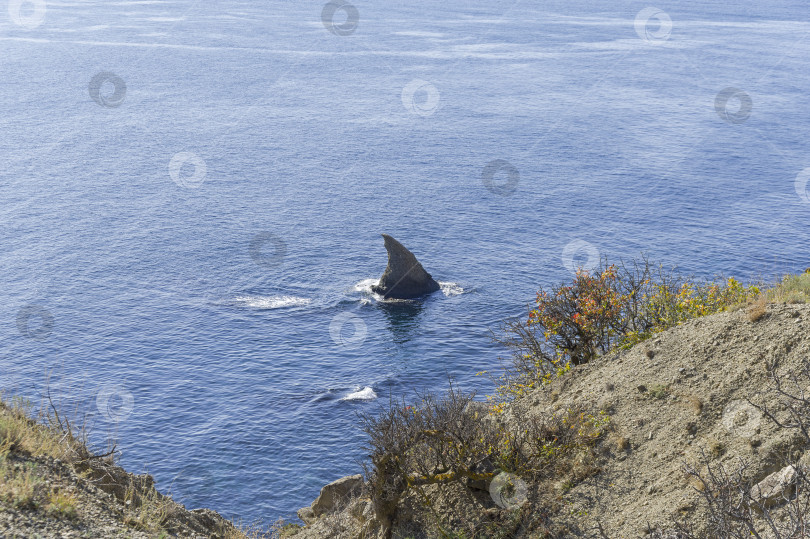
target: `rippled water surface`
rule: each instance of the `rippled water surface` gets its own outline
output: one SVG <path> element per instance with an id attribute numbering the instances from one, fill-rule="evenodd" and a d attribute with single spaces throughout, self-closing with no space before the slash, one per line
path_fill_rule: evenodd
<path id="1" fill-rule="evenodd" d="M 183 1 L 27 2 L 0 13 L 0 157 L 0 269 L 0 387 L 40 402 L 48 379 L 56 403 L 87 412 L 96 444 L 114 436 L 130 471 L 147 471 L 188 506 L 215 508 L 226 516 L 268 523 L 310 503 L 324 483 L 357 471 L 363 438 L 355 416 L 412 390 L 444 388 L 448 375 L 485 394 L 491 386 L 475 372 L 496 367 L 499 351 L 488 336 L 499 320 L 522 313 L 537 287 L 568 277 L 570 264 L 589 264 L 594 256 L 631 257 L 642 253 L 700 275 L 769 276 L 810 266 L 809 130 L 810 126 L 810 23 L 805 5 L 794 3 L 705 6 L 703 2 L 682 2 L 646 11 L 641 3 L 524 2 L 360 3 L 338 10 L 331 25 L 320 2 Z M 390 233 L 414 251 L 443 289 L 421 302 L 386 304 L 368 289 L 386 267 L 381 232 Z"/>

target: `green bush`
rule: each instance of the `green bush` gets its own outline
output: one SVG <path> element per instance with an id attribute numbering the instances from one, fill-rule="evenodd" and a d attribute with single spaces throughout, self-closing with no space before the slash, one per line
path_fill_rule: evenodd
<path id="1" fill-rule="evenodd" d="M 718 312 L 744 302 L 760 293 L 756 286 L 745 286 L 733 278 L 710 281 L 684 278 L 673 270 L 668 271 L 643 259 L 627 264 L 609 264 L 606 258 L 592 273 L 579 269 L 571 284 L 564 283 L 538 291 L 534 306 L 529 309 L 527 318 L 505 322 L 495 339 L 512 351 L 511 361 L 499 386 L 498 396 L 503 400 L 509 400 L 567 371 L 573 366 L 586 363 L 616 347 L 629 347 L 648 338 L 654 334 L 693 318 Z"/>
<path id="2" fill-rule="evenodd" d="M 766 301 L 773 302 L 796 303 L 810 303 L 810 268 L 803 273 L 795 275 L 785 275 L 782 280 L 773 287 L 763 292 L 762 294 Z"/>

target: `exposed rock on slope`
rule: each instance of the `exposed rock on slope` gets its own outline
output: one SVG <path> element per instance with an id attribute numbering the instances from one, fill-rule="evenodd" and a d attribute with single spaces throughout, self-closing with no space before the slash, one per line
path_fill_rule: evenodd
<path id="1" fill-rule="evenodd" d="M 356 475 L 344 477 L 333 482 L 323 487 L 317 499 L 312 503 L 310 507 L 304 508 L 298 511 L 299 518 L 305 522 L 311 522 L 323 515 L 339 509 L 344 500 L 350 499 L 360 494 L 363 486 L 363 476 L 357 473 Z"/>
<path id="2" fill-rule="evenodd" d="M 673 520 L 691 523 L 699 530 L 707 521 L 704 504 L 700 497 L 700 482 L 685 472 L 685 464 L 704 471 L 707 463 L 737 470 L 741 459 L 749 464 L 741 474 L 752 484 L 761 483 L 754 496 L 772 496 L 776 504 L 790 482 L 785 460 L 804 461 L 809 456 L 807 440 L 795 429 L 780 428 L 746 400 L 780 412 L 766 366 L 776 364 L 778 373 L 796 369 L 810 359 L 810 305 L 769 305 L 763 317 L 751 322 L 744 309 L 693 320 L 661 333 L 627 351 L 616 351 L 574 370 L 513 404 L 535 413 L 569 410 L 581 405 L 610 416 L 611 432 L 600 440 L 589 466 L 597 472 L 585 478 L 560 477 L 556 483 L 529 486 L 528 505 L 536 502 L 541 495 L 555 503 L 541 506 L 557 537 L 581 537 L 620 538 L 645 537 L 671 529 Z M 478 531 L 488 522 L 508 520 L 515 513 L 497 506 L 485 492 L 458 485 L 443 487 L 433 485 L 429 491 L 435 507 L 429 512 L 414 496 L 404 501 L 394 528 L 393 537 L 430 537 L 439 535 L 430 523 L 438 520 Z M 315 519 L 294 536 L 298 538 L 319 537 L 376 537 L 378 532 L 369 501 L 361 497 L 351 500 L 345 508 Z M 508 537 L 534 537 L 518 526 Z"/>

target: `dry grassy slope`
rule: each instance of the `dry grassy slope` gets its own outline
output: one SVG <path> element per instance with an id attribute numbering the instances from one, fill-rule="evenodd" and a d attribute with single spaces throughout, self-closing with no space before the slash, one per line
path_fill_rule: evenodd
<path id="1" fill-rule="evenodd" d="M 7 464 L 17 470 L 33 470 L 37 507 L 30 506 L 18 507 L 6 500 L 0 501 L 0 537 L 56 537 L 65 538 L 94 537 L 125 537 L 140 538 L 155 537 L 155 533 L 140 531 L 123 522 L 126 509 L 112 494 L 108 494 L 78 477 L 70 466 L 48 457 L 32 457 L 20 454 L 13 454 L 8 457 Z M 70 497 L 76 514 L 53 512 L 46 510 L 47 499 L 45 489 L 55 489 Z"/>
<path id="2" fill-rule="evenodd" d="M 744 400 L 763 401 L 762 390 L 767 387 L 766 361 L 779 360 L 782 369 L 795 367 L 803 360 L 810 359 L 810 305 L 768 305 L 766 316 L 752 323 L 743 309 L 694 320 L 662 333 L 628 351 L 616 351 L 561 378 L 518 402 L 536 412 L 559 411 L 582 405 L 596 410 L 603 409 L 610 415 L 613 431 L 600 442 L 595 463 L 601 472 L 571 488 L 562 477 L 556 484 L 536 486 L 560 502 L 552 521 L 573 531 L 570 536 L 622 538 L 645 537 L 649 524 L 664 530 L 673 518 L 700 524 L 704 520 L 695 484 L 683 470 L 684 463 L 699 465 L 703 449 L 714 464 L 723 462 L 733 467 L 740 458 L 750 460 L 752 479 L 758 480 L 781 467 L 787 451 L 795 453 L 803 447 L 795 433 L 778 429 Z M 493 518 L 493 501 L 455 486 L 438 493 L 435 502 L 446 523 L 455 520 L 482 522 Z M 361 524 L 372 516 L 368 503 L 363 499 L 354 501 L 347 510 L 323 518 L 299 531 L 294 537 L 354 537 Z M 407 503 L 394 536 L 422 537 L 432 534 L 417 531 L 426 519 L 413 512 L 414 504 Z"/>
<path id="3" fill-rule="evenodd" d="M 770 305 L 764 318 L 752 323 L 742 309 L 687 322 L 627 351 L 619 351 L 582 368 L 532 395 L 532 407 L 562 409 L 580 403 L 603 409 L 609 413 L 616 432 L 602 444 L 601 474 L 571 489 L 564 497 L 573 503 L 572 509 L 588 512 L 580 520 L 583 530 L 591 529 L 598 520 L 609 537 L 643 537 L 648 524 L 666 524 L 671 517 L 701 522 L 700 505 L 691 483 L 683 471 L 683 463 L 699 464 L 703 448 L 714 462 L 736 463 L 739 457 L 753 462 L 752 471 L 757 480 L 781 467 L 786 452 L 799 449 L 799 440 L 792 432 L 780 431 L 744 400 L 763 401 L 759 392 L 767 386 L 766 361 L 778 360 L 783 369 L 797 366 L 802 359 L 810 359 L 810 305 Z M 626 450 L 620 449 L 622 436 L 630 442 Z"/>
<path id="4" fill-rule="evenodd" d="M 81 462 L 74 457 L 65 462 L 52 455 L 74 455 L 71 444 L 40 425 L 23 418 L 3 404 L 0 408 L 0 514 L 0 537 L 83 538 L 141 538 L 166 537 L 238 539 L 244 537 L 232 524 L 213 511 L 205 509 L 190 511 L 155 490 L 152 478 L 147 475 L 132 475 L 104 458 Z M 25 443 L 10 440 L 25 437 L 30 450 L 21 448 Z M 32 455 L 32 449 L 40 454 Z"/>

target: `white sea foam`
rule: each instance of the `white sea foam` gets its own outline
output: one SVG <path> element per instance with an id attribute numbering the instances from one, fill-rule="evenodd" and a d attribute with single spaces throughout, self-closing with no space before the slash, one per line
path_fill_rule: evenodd
<path id="1" fill-rule="evenodd" d="M 307 298 L 292 296 L 269 296 L 249 295 L 247 296 L 240 296 L 233 299 L 234 303 L 239 306 L 261 309 L 274 309 L 307 305 L 311 303 L 311 299 Z"/>
<path id="2" fill-rule="evenodd" d="M 445 296 L 451 296 L 463 294 L 466 290 L 457 283 L 449 282 L 439 282 L 441 290 Z"/>
<path id="3" fill-rule="evenodd" d="M 379 279 L 372 278 L 370 279 L 365 279 L 361 281 L 354 285 L 353 290 L 356 292 L 371 293 L 371 287 L 377 283 Z"/>
<path id="4" fill-rule="evenodd" d="M 378 396 L 371 386 L 366 386 L 361 389 L 357 389 L 353 392 L 348 394 L 339 400 L 343 401 L 369 401 L 374 400 L 378 398 Z"/>
<path id="5" fill-rule="evenodd" d="M 371 295 L 380 301 L 383 297 L 372 292 L 371 287 L 377 283 L 379 279 L 364 279 L 353 286 L 353 290 L 364 294 Z M 453 296 L 462 294 L 468 291 L 457 283 L 451 282 L 444 282 L 438 281 L 442 292 L 446 296 Z M 365 304 L 371 301 L 367 298 L 362 298 L 361 302 Z M 388 300 L 391 301 L 398 301 L 396 300 Z"/>

